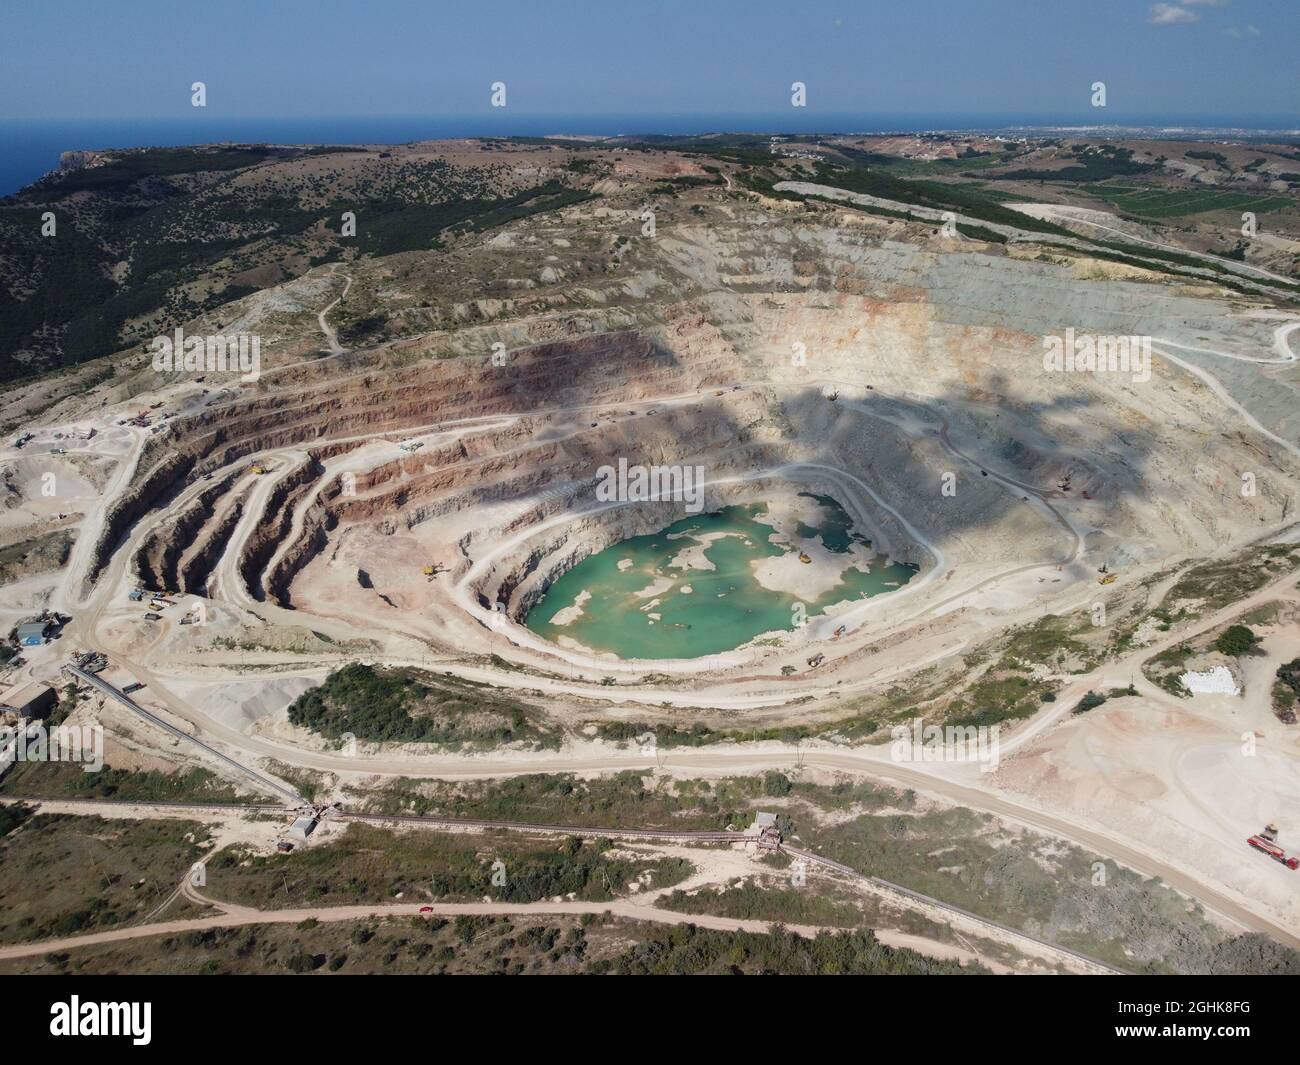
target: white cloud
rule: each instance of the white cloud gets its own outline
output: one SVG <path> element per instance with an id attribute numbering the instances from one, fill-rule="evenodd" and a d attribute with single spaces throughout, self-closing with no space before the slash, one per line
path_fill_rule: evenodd
<path id="1" fill-rule="evenodd" d="M 1191 23 L 1199 20 L 1200 16 L 1184 7 L 1166 3 L 1154 3 L 1151 8 L 1147 22 L 1154 25 L 1170 25 Z"/>
<path id="2" fill-rule="evenodd" d="M 1261 32 L 1255 25 L 1248 25 L 1244 27 L 1232 27 L 1227 30 L 1228 34 L 1237 39 L 1252 39 L 1261 36 Z"/>

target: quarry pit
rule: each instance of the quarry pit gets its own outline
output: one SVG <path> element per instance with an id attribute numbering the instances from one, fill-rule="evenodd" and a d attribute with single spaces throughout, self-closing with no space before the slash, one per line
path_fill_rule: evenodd
<path id="1" fill-rule="evenodd" d="M 1109 667 L 1076 659 L 1101 606 L 1101 633 L 1140 628 L 1185 567 L 1285 535 L 1300 482 L 1294 311 L 1211 283 L 1164 277 L 1023 238 L 994 244 L 834 206 L 706 189 L 663 205 L 655 239 L 633 240 L 640 188 L 463 239 L 435 259 L 417 252 L 332 264 L 240 300 L 191 328 L 262 334 L 265 366 L 258 382 L 156 380 L 144 366 L 50 407 L 25 448 L 8 455 L 6 524 L 17 540 L 69 529 L 68 564 L 9 584 L 11 621 L 46 608 L 70 615 L 63 646 L 32 654 L 31 669 L 57 676 L 59 651 L 95 647 L 161 711 L 272 773 L 289 764 L 338 779 L 643 765 L 625 739 L 648 728 L 724 738 L 695 757 L 700 773 L 805 757 L 764 745 L 804 737 L 827 768 L 897 774 L 877 746 L 902 714 L 979 714 L 984 691 L 1027 691 L 1006 732 L 1002 769 L 988 778 L 954 768 L 943 786 L 1027 794 L 1050 807 L 1086 809 L 1097 833 L 1163 789 L 1193 792 L 1201 778 L 1246 796 L 1274 793 L 1226 759 L 1198 759 L 1192 747 L 1239 732 L 1233 710 L 1193 721 L 1163 706 L 1168 732 L 1129 707 L 1071 718 L 1068 707 Z M 355 662 L 503 692 L 564 736 L 556 750 L 512 739 L 498 758 L 375 743 L 354 757 L 288 719 L 288 706 L 339 669 Z M 1150 373 L 1055 372 L 1044 365 L 1044 340 L 1067 332 L 1151 337 Z M 1178 838 L 1219 881 L 1242 887 L 1231 831 L 1203 811 L 1173 804 L 1142 825 L 1144 839 Z M 1126 727 L 1152 746 L 1190 744 L 1172 779 L 1124 768 Z M 681 492 L 609 495 L 604 469 L 690 471 Z M 1073 627 L 1051 664 L 1016 662 L 1005 641 L 1058 620 Z M 377 312 L 424 324 L 394 339 L 333 349 L 350 323 Z M 1250 725 L 1285 749 L 1262 765 L 1280 781 L 1300 755 L 1252 703 Z M 1293 904 L 1266 870 L 1246 878 L 1275 914 L 1291 921 Z M 52 471 L 68 489 L 55 505 L 41 499 L 40 477 Z M 711 626 L 691 597 L 733 598 Z M 160 618 L 147 619 L 133 592 L 166 594 Z"/>

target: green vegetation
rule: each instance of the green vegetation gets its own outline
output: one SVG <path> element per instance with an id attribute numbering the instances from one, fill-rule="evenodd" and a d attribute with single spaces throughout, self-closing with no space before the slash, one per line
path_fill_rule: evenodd
<path id="1" fill-rule="evenodd" d="M 1132 157 L 1133 150 L 1110 145 L 1075 147 L 1071 153 L 1074 162 L 1065 168 L 1049 170 L 1020 169 L 986 175 L 992 179 L 1003 180 L 1079 183 L 1092 183 L 1119 176 L 1130 176 L 1147 173 L 1159 169 L 1158 165 L 1135 162 Z"/>
<path id="2" fill-rule="evenodd" d="M 1045 665 L 1054 669 L 1074 673 L 1084 673 L 1094 667 L 1097 661 L 1096 651 L 1082 637 L 1094 631 L 1085 613 L 1067 615 L 1046 615 L 1011 631 L 1006 636 L 1003 651 L 1004 660 L 1029 665 Z"/>
<path id="3" fill-rule="evenodd" d="M 954 726 L 987 726 L 1031 716 L 1054 690 L 1050 682 L 1036 680 L 1005 669 L 999 669 L 985 674 L 966 690 L 961 697 L 950 704 L 946 724 Z"/>
<path id="4" fill-rule="evenodd" d="M 531 707 L 498 692 L 488 685 L 452 676 L 437 676 L 412 669 L 378 669 L 369 665 L 353 664 L 331 674 L 321 685 L 300 695 L 289 708 L 289 721 L 338 741 L 349 734 L 362 741 L 385 742 L 419 742 L 461 746 L 483 747 L 528 740 L 541 746 L 558 744 L 558 734 L 547 730 Z"/>
<path id="5" fill-rule="evenodd" d="M 940 210 L 951 210 L 986 221 L 1059 236 L 1074 237 L 1072 232 L 1056 224 L 1036 219 L 1003 206 L 998 198 L 968 184 L 948 184 L 932 181 L 902 179 L 869 167 L 835 168 L 823 165 L 818 167 L 816 181 L 849 191 Z"/>
<path id="6" fill-rule="evenodd" d="M 900 179 L 875 167 L 837 168 L 823 164 L 818 166 L 815 180 L 830 186 L 908 204 L 962 213 L 982 220 L 1058 237 L 1066 237 L 1083 244 L 1083 248 L 1043 239 L 1045 246 L 1060 247 L 1070 253 L 1149 270 L 1160 269 L 1182 275 L 1175 267 L 1208 272 L 1218 284 L 1236 291 L 1253 291 L 1239 276 L 1212 260 L 1193 254 L 1149 246 L 1084 237 L 1056 224 L 1031 217 L 1003 205 L 1007 195 L 995 196 L 973 183 L 956 184 Z M 775 189 L 779 176 L 754 172 L 744 176 L 741 183 L 768 196 L 793 199 L 814 199 Z M 938 222 L 914 217 L 912 213 L 871 205 L 854 204 L 852 208 L 869 213 L 934 224 Z M 1251 283 L 1300 294 L 1300 284 L 1259 278 Z M 1077 167 L 1081 174 L 1096 173 L 1083 167 Z M 1043 172 L 1028 172 L 1041 179 Z"/>
<path id="7" fill-rule="evenodd" d="M 14 272 L 31 283 L 22 298 L 0 288 L 0 352 L 30 352 L 30 358 L 0 361 L 0 381 L 74 365 L 140 344 L 194 316 L 257 290 L 248 283 L 246 270 L 273 265 L 280 278 L 341 257 L 348 248 L 375 256 L 434 247 L 447 232 L 479 231 L 586 200 L 589 194 L 555 179 L 525 190 L 507 192 L 500 166 L 456 167 L 442 159 L 398 159 L 380 154 L 343 178 L 339 171 L 276 167 L 275 163 L 307 152 L 266 147 L 182 148 L 119 152 L 97 165 L 57 173 L 0 202 L 0 237 Z M 337 236 L 338 218 L 349 209 L 358 215 L 356 238 Z M 44 212 L 54 211 L 58 227 L 54 240 L 40 235 Z M 359 149 L 309 149 L 318 156 Z"/>
<path id="8" fill-rule="evenodd" d="M 196 768 L 168 773 L 152 770 L 119 770 L 106 765 L 98 772 L 86 773 L 80 765 L 64 762 L 39 762 L 25 761 L 16 764 L 0 782 L 0 794 L 46 798 L 111 799 L 124 802 L 191 801 L 229 802 L 254 801 L 241 796 L 228 784 L 206 769 Z"/>
<path id="9" fill-rule="evenodd" d="M 802 888 L 761 886 L 748 881 L 743 887 L 721 888 L 704 888 L 688 893 L 679 889 L 672 892 L 660 903 L 664 908 L 692 914 L 703 914 L 741 919 L 771 920 L 795 924 L 851 928 L 861 926 L 864 914 L 850 902 L 829 898 L 823 893 Z"/>
<path id="10" fill-rule="evenodd" d="M 593 830 L 626 826 L 691 830 L 718 830 L 747 825 L 752 819 L 751 809 L 763 793 L 764 781 L 760 778 L 735 777 L 716 782 L 656 778 L 647 771 L 631 770 L 587 780 L 567 774 L 538 774 L 479 781 L 397 781 L 379 790 L 356 793 L 369 811 L 381 813 L 407 813 L 530 823 L 571 825 Z"/>
<path id="11" fill-rule="evenodd" d="M 359 223 L 356 241 L 362 252 L 378 256 L 438 247 L 443 234 L 452 231 L 483 231 L 535 214 L 573 205 L 589 198 L 588 194 L 553 180 L 511 196 L 492 199 L 453 200 L 445 203 L 407 203 L 399 201 L 383 201 L 367 203 L 364 224 Z M 350 207 L 338 202 L 326 214 L 335 218 Z"/>
<path id="12" fill-rule="evenodd" d="M 215 898 L 264 907 L 311 904 L 337 905 L 390 902 L 399 895 L 409 901 L 440 900 L 476 901 L 486 896 L 505 902 L 532 902 L 571 894 L 580 899 L 605 902 L 626 891 L 629 883 L 644 876 L 653 887 L 672 886 L 694 871 L 690 863 L 681 859 L 644 857 L 613 849 L 608 839 L 588 841 L 572 837 L 562 841 L 499 836 L 481 837 L 430 831 L 402 833 L 361 823 L 350 823 L 341 838 L 287 854 L 260 856 L 235 848 L 216 855 L 207 863 L 209 892 Z"/>
<path id="13" fill-rule="evenodd" d="M 1171 218 L 1219 210 L 1264 213 L 1295 206 L 1295 201 L 1289 197 L 1273 194 L 1204 188 L 1190 189 L 1168 189 L 1146 186 L 1098 185 L 1087 189 L 1088 193 L 1113 204 L 1127 214 L 1154 219 Z"/>
<path id="14" fill-rule="evenodd" d="M 1297 719 L 1296 707 L 1300 699 L 1300 657 L 1279 666 L 1276 672 L 1276 679 L 1272 689 L 1273 709 L 1276 716 L 1285 723 L 1294 724 Z"/>
<path id="15" fill-rule="evenodd" d="M 617 958 L 593 964 L 590 971 L 600 974 L 623 975 L 723 974 L 758 973 L 778 975 L 936 975 L 984 971 L 980 968 L 966 969 L 955 963 L 928 959 L 909 950 L 899 950 L 883 946 L 870 931 L 819 935 L 811 940 L 777 928 L 768 933 L 727 932 L 706 930 L 687 925 L 655 930 L 648 938 Z"/>
<path id="16" fill-rule="evenodd" d="M 1128 971 L 1194 973 L 1225 972 L 1300 972 L 1300 953 L 1257 936 L 1231 938 L 1174 890 L 1080 849 L 1041 836 L 1011 832 L 990 816 L 962 808 L 918 809 L 909 793 L 876 787 L 872 808 L 832 821 L 791 810 L 799 840 L 812 850 L 844 864 L 1088 954 Z M 796 795 L 820 807 L 827 789 L 796 787 Z"/>
<path id="17" fill-rule="evenodd" d="M 28 575 L 62 567 L 67 560 L 74 538 L 70 530 L 57 530 L 46 535 L 0 548 L 0 584 L 8 584 Z"/>
<path id="18" fill-rule="evenodd" d="M 1144 662 L 1142 668 L 1144 675 L 1163 689 L 1171 694 L 1181 698 L 1189 697 L 1190 693 L 1183 685 L 1180 678 L 1182 673 L 1186 672 L 1188 659 L 1195 653 L 1193 648 L 1183 642 L 1165 649 Z"/>
<path id="19" fill-rule="evenodd" d="M 151 148 L 122 152 L 106 163 L 59 173 L 41 180 L 30 190 L 46 203 L 82 192 L 104 192 L 120 195 L 128 193 L 133 185 L 142 180 L 173 177 L 178 175 L 238 170 L 259 164 L 274 156 L 289 157 L 298 153 L 291 151 L 277 151 L 265 146 L 247 147 L 199 147 Z"/>
<path id="20" fill-rule="evenodd" d="M 214 974 L 294 972 L 308 974 L 544 974 L 729 973 L 850 974 L 955 973 L 967 971 L 952 963 L 929 960 L 909 950 L 883 947 L 870 932 L 834 933 L 810 941 L 779 929 L 764 933 L 707 932 L 688 925 L 673 928 L 595 915 L 528 918 L 460 917 L 450 921 L 440 918 L 394 918 L 299 927 L 279 924 L 210 929 L 52 953 L 0 963 L 0 970 L 8 974 Z"/>
<path id="21" fill-rule="evenodd" d="M 1098 693 L 1093 691 L 1088 691 L 1081 699 L 1071 713 L 1078 714 L 1085 713 L 1101 705 L 1107 701 L 1108 695 Z"/>
<path id="22" fill-rule="evenodd" d="M 109 821 L 98 818 L 37 813 L 0 840 L 0 895 L 6 902 L 0 917 L 0 942 L 11 943 L 66 935 L 124 924 L 148 914 L 175 889 L 185 871 L 205 853 L 200 844 L 207 840 L 207 830 L 197 822 L 175 820 Z"/>
<path id="23" fill-rule="evenodd" d="M 24 823 L 33 814 L 33 808 L 22 803 L 0 805 L 0 839 L 14 831 Z"/>
<path id="24" fill-rule="evenodd" d="M 815 734 L 819 730 L 812 726 L 774 726 L 738 729 L 716 729 L 698 723 L 687 728 L 679 728 L 668 724 L 651 722 L 605 722 L 594 722 L 598 738 L 612 742 L 639 742 L 640 736 L 653 735 L 657 748 L 698 747 L 730 740 L 737 742 L 760 742 L 766 740 L 794 743 Z M 876 725 L 872 724 L 867 731 L 874 731 Z"/>
<path id="25" fill-rule="evenodd" d="M 1249 549 L 1229 559 L 1207 561 L 1186 571 L 1166 594 L 1164 602 L 1172 605 L 1184 600 L 1202 600 L 1194 606 L 1186 608 L 1190 617 L 1199 617 L 1223 608 L 1246 597 L 1300 565 L 1300 548 L 1295 545 L 1267 545 Z"/>
<path id="26" fill-rule="evenodd" d="M 1235 624 L 1230 626 L 1218 635 L 1214 645 L 1216 650 L 1226 655 L 1239 656 L 1251 653 L 1259 641 L 1259 637 L 1247 626 L 1240 624 Z"/>

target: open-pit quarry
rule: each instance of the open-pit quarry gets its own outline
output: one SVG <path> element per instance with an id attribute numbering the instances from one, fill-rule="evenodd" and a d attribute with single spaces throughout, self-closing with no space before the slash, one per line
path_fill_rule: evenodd
<path id="1" fill-rule="evenodd" d="M 805 183 L 780 198 L 721 181 L 656 195 L 651 182 L 693 165 L 673 158 L 613 168 L 576 204 L 458 235 L 437 251 L 344 257 L 197 317 L 186 332 L 260 335 L 263 364 L 256 382 L 221 373 L 155 372 L 138 348 L 126 351 L 107 380 L 53 398 L 33 384 L 9 392 L 3 414 L 34 437 L 2 451 L 7 542 L 71 533 L 64 563 L 17 573 L 6 589 L 7 625 L 46 609 L 70 616 L 59 640 L 29 650 L 11 679 L 52 681 L 73 650 L 101 650 L 110 662 L 102 677 L 187 734 L 279 781 L 315 775 L 331 789 L 368 781 L 659 768 L 702 777 L 773 768 L 875 776 L 1089 848 L 1186 893 L 1226 928 L 1300 946 L 1300 876 L 1245 849 L 1245 837 L 1285 817 L 1292 847 L 1300 845 L 1300 731 L 1269 713 L 1264 675 L 1239 699 L 1176 696 L 1142 677 L 1143 660 L 1261 606 L 1274 607 L 1265 649 L 1280 660 L 1300 654 L 1294 526 L 1300 490 L 1300 313 L 1294 301 L 1103 257 L 1024 229 L 993 242 L 860 210 Z M 353 728 L 349 743 L 294 722 L 290 704 L 351 663 L 465 684 L 517 702 L 545 741 L 521 733 L 491 746 L 386 742 Z M 103 699 L 78 711 L 109 724 L 112 764 L 191 761 L 258 792 L 206 754 Z M 899 759 L 890 730 L 915 720 L 999 728 L 996 764 Z M 1150 364 L 1072 372 L 1045 364 L 1045 339 L 1068 336 L 1150 338 Z M 1261 576 L 1225 598 L 1185 591 L 1186 574 L 1211 564 Z M 620 466 L 667 473 L 664 491 L 609 486 Z M 371 317 L 392 325 L 370 340 L 348 326 Z M 1114 691 L 1105 706 L 1075 714 L 1084 693 Z M 1259 756 L 1236 755 L 1248 733 Z"/>

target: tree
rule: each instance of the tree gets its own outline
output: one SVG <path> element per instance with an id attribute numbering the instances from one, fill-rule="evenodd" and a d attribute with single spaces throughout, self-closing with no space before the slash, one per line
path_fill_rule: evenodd
<path id="1" fill-rule="evenodd" d="M 775 771 L 769 771 L 764 775 L 763 790 L 765 795 L 773 797 L 781 797 L 789 794 L 792 789 L 791 781 L 782 773 Z"/>
<path id="2" fill-rule="evenodd" d="M 1075 708 L 1073 713 L 1077 714 L 1086 712 L 1104 703 L 1107 697 L 1094 691 L 1089 691 L 1084 695 Z"/>
<path id="3" fill-rule="evenodd" d="M 1221 633 L 1215 643 L 1216 649 L 1226 655 L 1238 656 L 1246 654 L 1253 650 L 1260 638 L 1248 627 L 1240 624 L 1230 626 Z"/>

